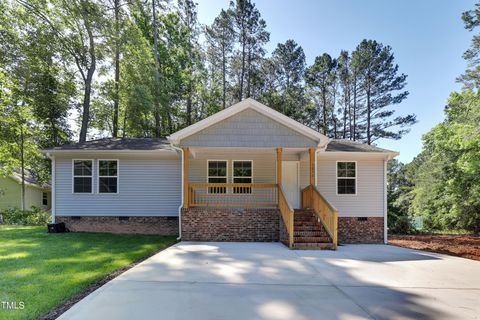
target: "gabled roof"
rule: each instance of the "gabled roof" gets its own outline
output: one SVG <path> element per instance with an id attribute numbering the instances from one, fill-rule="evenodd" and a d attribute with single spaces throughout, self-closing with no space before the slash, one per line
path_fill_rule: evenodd
<path id="1" fill-rule="evenodd" d="M 297 132 L 318 142 L 318 146 L 323 146 L 328 142 L 328 138 L 324 135 L 290 118 L 275 110 L 264 105 L 253 99 L 249 98 L 242 101 L 208 117 L 167 137 L 168 140 L 174 144 L 178 144 L 183 139 L 234 115 L 239 113 L 247 109 L 251 109 L 275 121 L 288 127 Z"/>
<path id="2" fill-rule="evenodd" d="M 104 138 L 95 140 L 87 141 L 82 143 L 68 144 L 56 147 L 46 150 L 42 150 L 43 153 L 52 153 L 66 151 L 130 151 L 145 151 L 168 150 L 174 150 L 166 138 Z"/>
<path id="3" fill-rule="evenodd" d="M 370 145 L 366 144 L 355 141 L 343 139 L 331 139 L 327 146 L 325 150 L 327 152 L 368 152 L 389 153 L 393 153 L 397 154 L 398 152 L 377 147 L 378 146 Z"/>
<path id="4" fill-rule="evenodd" d="M 25 170 L 25 184 L 28 186 L 34 187 L 42 189 L 49 189 L 51 188 L 50 184 L 46 183 L 43 183 L 39 182 L 37 177 L 29 170 Z M 20 184 L 22 183 L 22 177 L 21 173 L 17 172 L 14 172 L 10 177 L 11 179 Z"/>

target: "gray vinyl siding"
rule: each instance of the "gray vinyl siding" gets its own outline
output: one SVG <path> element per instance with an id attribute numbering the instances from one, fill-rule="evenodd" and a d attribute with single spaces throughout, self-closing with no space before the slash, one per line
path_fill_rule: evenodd
<path id="1" fill-rule="evenodd" d="M 56 193 L 56 215 L 63 216 L 178 216 L 178 208 L 181 203 L 181 162 L 178 156 L 161 156 L 139 157 L 134 155 L 82 156 L 78 155 L 74 159 L 94 159 L 93 194 L 74 194 L 72 190 L 72 158 L 56 158 L 56 179 L 55 183 Z M 118 194 L 97 194 L 97 173 L 98 159 L 119 159 L 118 180 Z"/>
<path id="2" fill-rule="evenodd" d="M 338 209 L 339 216 L 348 217 L 382 217 L 384 213 L 384 164 L 383 160 L 373 160 L 337 159 L 340 161 L 357 161 L 357 195 L 336 195 L 337 184 L 336 179 L 336 160 L 331 160 L 321 159 L 321 155 L 319 155 L 317 171 L 317 186 L 322 195 Z"/>
<path id="3" fill-rule="evenodd" d="M 276 184 L 276 152 L 273 150 L 270 152 L 257 151 L 259 152 L 249 152 L 238 150 L 226 150 L 224 151 L 203 151 L 195 154 L 195 158 L 189 158 L 189 181 L 202 183 L 207 182 L 208 173 L 207 172 L 207 160 L 227 160 L 227 183 L 233 183 L 233 160 L 251 160 L 253 168 L 253 183 L 260 184 Z M 256 189 L 253 191 L 256 203 L 264 202 L 271 199 L 272 194 L 276 197 L 276 190 Z M 249 195 L 232 195 L 232 190 L 228 190 L 227 195 L 228 199 L 233 199 L 238 203 L 249 200 Z M 207 196 L 206 188 L 196 190 L 197 195 L 201 196 L 203 200 L 208 201 L 212 197 Z"/>
<path id="4" fill-rule="evenodd" d="M 251 109 L 248 109 L 237 114 L 186 138 L 180 142 L 180 146 L 201 147 L 293 147 L 297 148 L 304 147 L 315 147 L 317 142 L 301 134 L 296 131 L 269 118 Z"/>

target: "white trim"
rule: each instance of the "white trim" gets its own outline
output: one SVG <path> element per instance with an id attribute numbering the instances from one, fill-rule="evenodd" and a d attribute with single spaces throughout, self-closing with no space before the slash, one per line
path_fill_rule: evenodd
<path id="1" fill-rule="evenodd" d="M 250 162 L 251 164 L 251 176 L 250 176 L 252 185 L 254 183 L 253 160 L 231 160 L 232 170 L 231 172 L 232 176 L 232 183 L 236 183 L 234 181 L 235 176 L 234 175 L 234 162 Z M 250 193 L 234 193 L 234 191 L 232 188 L 232 194 L 237 195 L 248 195 L 252 194 L 252 188 L 250 188 Z M 237 177 L 240 178 L 250 178 L 248 177 Z"/>
<path id="2" fill-rule="evenodd" d="M 72 161 L 72 170 L 71 174 L 72 180 L 72 194 L 78 195 L 85 194 L 94 194 L 94 181 L 95 163 L 94 159 L 81 159 L 73 158 Z M 75 161 L 91 161 L 92 163 L 92 169 L 91 176 L 75 176 L 74 171 L 74 165 Z M 91 191 L 90 193 L 84 192 L 75 192 L 74 189 L 74 181 L 75 177 L 91 177 Z"/>
<path id="3" fill-rule="evenodd" d="M 384 191 L 383 189 L 384 195 L 384 243 L 388 245 L 388 226 L 387 222 L 388 215 L 388 211 L 387 184 L 388 183 L 387 178 L 387 164 L 388 160 L 384 160 Z"/>
<path id="4" fill-rule="evenodd" d="M 52 223 L 55 223 L 56 213 L 56 196 L 55 198 L 56 190 L 56 161 L 55 156 L 51 156 L 52 163 L 52 182 L 51 186 L 52 190 L 51 197 L 51 207 Z M 72 173 L 72 178 L 73 176 L 73 171 Z"/>
<path id="5" fill-rule="evenodd" d="M 178 144 L 183 139 L 219 122 L 247 109 L 252 109 L 296 131 L 313 140 L 317 141 L 318 145 L 326 145 L 330 140 L 324 135 L 290 118 L 273 109 L 266 106 L 250 98 L 249 98 L 210 116 L 198 122 L 172 134 L 166 138 L 173 144 Z"/>
<path id="6" fill-rule="evenodd" d="M 226 173 L 225 177 L 226 181 L 225 183 L 228 183 L 229 171 L 229 161 L 224 159 L 207 159 L 206 174 L 206 182 L 209 183 L 209 177 L 210 179 L 209 172 L 209 163 L 212 162 L 226 162 Z M 222 194 L 224 193 L 211 193 L 210 194 L 209 189 L 207 186 L 207 195 L 214 194 Z M 223 176 L 212 176 L 212 178 L 223 178 Z M 228 189 L 227 187 L 224 194 L 227 194 L 228 193 Z"/>
<path id="7" fill-rule="evenodd" d="M 119 194 L 120 187 L 119 174 L 120 168 L 119 163 L 119 159 L 97 159 L 97 173 L 96 178 L 97 182 L 96 193 L 100 195 L 114 195 Z M 116 161 L 117 163 L 117 172 L 116 176 L 100 176 L 100 161 Z M 115 193 L 111 192 L 100 192 L 100 178 L 117 178 L 117 186 L 116 190 L 117 190 Z"/>
<path id="8" fill-rule="evenodd" d="M 356 160 L 337 160 L 335 163 L 335 175 L 336 177 L 335 182 L 336 196 L 345 196 L 349 197 L 358 195 L 358 164 Z M 353 194 L 339 194 L 338 191 L 338 179 L 355 179 L 355 193 Z M 338 177 L 338 165 L 339 161 L 341 163 L 346 163 L 351 162 L 355 163 L 355 177 Z"/>

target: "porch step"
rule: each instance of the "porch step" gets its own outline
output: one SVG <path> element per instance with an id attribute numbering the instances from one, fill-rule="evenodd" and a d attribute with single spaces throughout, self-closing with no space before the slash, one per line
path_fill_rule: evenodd
<path id="1" fill-rule="evenodd" d="M 297 209 L 294 213 L 294 240 L 293 247 L 294 249 L 317 250 L 333 250 L 334 246 L 330 237 L 320 221 L 312 209 Z"/>
<path id="2" fill-rule="evenodd" d="M 293 245 L 293 249 L 313 250 L 334 250 L 334 246 L 333 243 L 320 243 L 314 242 L 316 243 L 294 243 Z"/>
<path id="3" fill-rule="evenodd" d="M 328 233 L 327 232 L 323 230 L 319 231 L 311 231 L 313 230 L 301 231 L 295 230 L 294 233 L 294 237 L 328 237 Z"/>
<path id="4" fill-rule="evenodd" d="M 330 243 L 330 237 L 326 236 L 310 237 L 298 237 L 294 236 L 294 243 Z"/>

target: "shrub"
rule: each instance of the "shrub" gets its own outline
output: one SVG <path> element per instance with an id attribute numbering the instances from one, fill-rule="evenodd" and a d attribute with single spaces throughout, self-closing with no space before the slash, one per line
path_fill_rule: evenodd
<path id="1" fill-rule="evenodd" d="M 16 208 L 8 209 L 2 212 L 3 219 L 3 223 L 9 225 L 45 225 L 51 222 L 51 213 L 36 207 L 31 207 L 31 210 L 23 210 Z"/>

